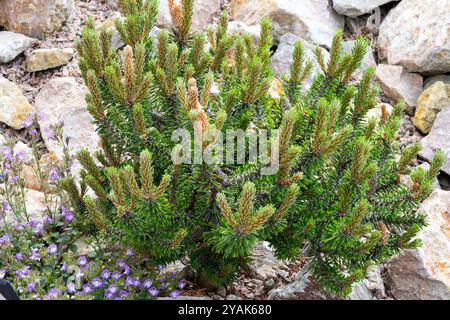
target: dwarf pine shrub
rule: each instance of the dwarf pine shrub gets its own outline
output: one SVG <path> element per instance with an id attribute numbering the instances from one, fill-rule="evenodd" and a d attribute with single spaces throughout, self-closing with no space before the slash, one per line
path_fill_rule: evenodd
<path id="1" fill-rule="evenodd" d="M 78 212 L 79 226 L 85 233 L 107 235 L 111 240 L 120 241 L 157 264 L 165 264 L 188 256 L 190 264 L 200 277 L 217 286 L 228 284 L 249 261 L 252 247 L 261 240 L 270 242 L 279 258 L 296 259 L 302 254 L 313 275 L 326 290 L 343 295 L 350 293 L 352 283 L 363 278 L 369 266 L 384 261 L 401 250 L 418 246 L 421 241 L 412 239 L 425 223 L 424 216 L 416 212 L 419 204 L 432 191 L 432 180 L 438 173 L 443 158 L 441 152 L 433 159 L 429 170 L 409 167 L 421 147 L 416 145 L 403 149 L 399 158 L 395 139 L 405 107 L 402 103 L 395 105 L 391 114 L 384 108 L 380 119 L 366 118 L 366 112 L 375 106 L 379 90 L 374 81 L 374 70 L 369 68 L 359 82 L 352 82 L 352 75 L 360 65 L 368 46 L 367 39 L 357 38 L 351 52 L 343 53 L 342 32 L 336 32 L 330 51 L 330 59 L 326 61 L 320 49 L 315 50 L 315 57 L 322 70 L 307 91 L 302 84 L 313 70 L 313 62 L 306 60 L 302 42 L 296 43 L 290 70 L 280 81 L 275 79 L 270 66 L 272 41 L 270 20 L 262 19 L 260 39 L 256 44 L 250 34 L 231 35 L 227 33 L 227 15 L 223 13 L 216 28 L 210 28 L 204 33 L 190 33 L 194 0 L 168 1 L 173 24 L 171 31 L 161 30 L 154 41 L 149 35 L 156 20 L 158 4 L 155 0 L 119 0 L 119 6 L 124 18 L 116 20 L 116 28 L 126 46 L 120 53 L 110 46 L 112 33 L 106 29 L 97 30 L 90 19 L 76 44 L 80 57 L 79 65 L 88 90 L 87 103 L 102 141 L 102 149 L 93 154 L 83 150 L 76 155 L 83 168 L 79 183 L 72 177 L 65 177 L 61 184 L 71 197 L 73 206 Z M 240 150 L 238 139 L 226 139 L 226 133 L 241 130 L 248 136 Z M 411 174 L 411 187 L 400 184 L 400 174 Z M 180 129 L 194 141 L 180 141 Z M 212 161 L 196 161 L 199 155 L 211 155 Z M 261 137 L 268 131 L 267 144 Z M 255 145 L 260 156 L 255 158 Z M 214 161 L 226 157 L 228 161 Z"/>

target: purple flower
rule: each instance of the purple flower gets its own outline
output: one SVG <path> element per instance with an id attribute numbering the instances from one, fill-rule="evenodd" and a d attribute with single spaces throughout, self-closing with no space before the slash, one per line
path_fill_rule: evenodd
<path id="1" fill-rule="evenodd" d="M 107 290 L 111 292 L 114 296 L 118 291 L 119 289 L 117 285 L 115 284 L 110 284 Z"/>
<path id="2" fill-rule="evenodd" d="M 19 252 L 15 254 L 15 257 L 17 261 L 21 261 L 25 258 L 24 257 L 22 252 Z"/>
<path id="3" fill-rule="evenodd" d="M 31 134 L 34 136 L 37 136 L 38 135 L 38 131 L 36 129 L 32 129 L 34 130 L 31 130 Z"/>
<path id="4" fill-rule="evenodd" d="M 169 296 L 174 299 L 177 299 L 180 295 L 180 291 L 176 290 L 171 290 L 173 291 L 169 292 Z"/>
<path id="5" fill-rule="evenodd" d="M 62 215 L 66 223 L 70 223 L 75 217 L 74 213 L 71 211 L 67 209 L 63 206 L 61 206 Z"/>
<path id="6" fill-rule="evenodd" d="M 141 284 L 141 282 L 139 278 L 134 278 L 133 280 L 133 284 L 135 287 L 139 287 Z"/>
<path id="7" fill-rule="evenodd" d="M 119 259 L 115 262 L 117 263 L 115 264 L 121 268 L 123 268 L 126 264 L 126 263 L 123 259 Z"/>
<path id="8" fill-rule="evenodd" d="M 111 276 L 113 280 L 117 281 L 118 280 L 122 277 L 121 276 L 120 272 L 116 271 L 114 271 Z"/>
<path id="9" fill-rule="evenodd" d="M 125 255 L 129 257 L 133 256 L 134 254 L 132 249 L 128 248 L 127 249 Z"/>
<path id="10" fill-rule="evenodd" d="M 39 249 L 35 248 L 31 248 L 31 255 L 30 260 L 35 261 L 40 261 L 40 258 Z"/>
<path id="11" fill-rule="evenodd" d="M 58 297 L 61 293 L 61 291 L 59 289 L 53 288 L 49 290 L 47 295 L 50 299 L 54 298 L 53 299 L 59 298 Z"/>
<path id="12" fill-rule="evenodd" d="M 22 232 L 24 230 L 24 226 L 22 224 L 18 224 L 15 226 L 15 230 L 18 232 Z"/>
<path id="13" fill-rule="evenodd" d="M 55 183 L 59 181 L 60 179 L 60 172 L 58 168 L 54 167 L 49 170 L 48 178 L 50 182 Z"/>
<path id="14" fill-rule="evenodd" d="M 28 275 L 29 271 L 29 266 L 24 266 L 23 268 L 15 271 L 15 275 L 20 279 L 23 279 Z"/>
<path id="15" fill-rule="evenodd" d="M 82 289 L 85 294 L 89 294 L 93 292 L 93 289 L 91 285 L 89 284 L 85 284 Z"/>
<path id="16" fill-rule="evenodd" d="M 36 222 L 34 229 L 34 233 L 38 235 L 43 233 L 43 230 L 44 226 L 42 222 L 41 221 L 37 221 L 39 222 Z"/>
<path id="17" fill-rule="evenodd" d="M 6 213 L 7 212 L 11 212 L 12 210 L 12 208 L 10 204 L 6 199 L 4 202 L 3 200 L 3 207 Z"/>
<path id="18" fill-rule="evenodd" d="M 4 245 L 5 246 L 10 244 L 10 237 L 9 235 L 5 235 L 1 237 L 0 238 L 0 245 Z"/>
<path id="19" fill-rule="evenodd" d="M 1 153 L 7 161 L 11 161 L 13 159 L 12 154 L 12 149 L 10 147 L 6 146 L 5 146 L 1 149 Z"/>
<path id="20" fill-rule="evenodd" d="M 67 262 L 63 262 L 63 263 L 60 269 L 61 272 L 67 272 L 68 268 L 68 266 Z"/>
<path id="21" fill-rule="evenodd" d="M 78 266 L 82 267 L 86 265 L 87 263 L 88 262 L 86 257 L 84 256 L 80 256 L 77 261 Z"/>
<path id="22" fill-rule="evenodd" d="M 24 151 L 19 151 L 16 155 L 16 160 L 19 162 L 23 162 L 21 161 L 25 160 L 25 158 L 26 156 Z"/>
<path id="23" fill-rule="evenodd" d="M 72 282 L 70 282 L 67 286 L 67 292 L 71 294 L 77 293 L 76 292 L 77 290 L 75 284 Z"/>
<path id="24" fill-rule="evenodd" d="M 111 272 L 109 270 L 105 269 L 101 272 L 101 278 L 106 279 L 104 280 L 108 280 L 110 278 L 111 274 Z"/>
<path id="25" fill-rule="evenodd" d="M 181 290 L 182 289 L 187 285 L 186 279 L 185 281 L 184 279 L 180 281 L 178 286 Z"/>
<path id="26" fill-rule="evenodd" d="M 134 279 L 130 276 L 128 276 L 125 281 L 125 285 L 128 286 L 133 286 L 134 284 Z"/>
<path id="27" fill-rule="evenodd" d="M 50 224 L 52 222 L 52 218 L 48 215 L 45 215 L 43 218 L 43 223 L 46 224 Z"/>
<path id="28" fill-rule="evenodd" d="M 33 123 L 33 119 L 31 115 L 30 115 L 25 118 L 25 119 L 21 121 L 21 125 L 26 128 L 27 128 L 31 127 Z"/>
<path id="29" fill-rule="evenodd" d="M 10 178 L 10 182 L 13 184 L 17 183 L 19 181 L 19 177 L 17 176 L 11 176 Z"/>
<path id="30" fill-rule="evenodd" d="M 149 294 L 154 297 L 155 295 L 156 297 L 159 293 L 159 290 L 155 287 L 150 287 L 152 288 L 148 289 Z"/>
<path id="31" fill-rule="evenodd" d="M 49 128 L 45 128 L 45 130 L 46 136 L 48 140 L 56 140 L 55 135 L 53 130 Z"/>
<path id="32" fill-rule="evenodd" d="M 36 221 L 32 219 L 27 223 L 28 226 L 33 228 L 34 227 L 36 226 Z"/>
<path id="33" fill-rule="evenodd" d="M 105 298 L 110 299 L 114 298 L 114 294 L 109 290 L 106 290 L 104 294 Z"/>
<path id="34" fill-rule="evenodd" d="M 121 290 L 119 293 L 119 297 L 123 298 L 127 298 L 129 295 L 128 291 L 124 290 Z"/>
<path id="35" fill-rule="evenodd" d="M 143 287 L 147 289 L 151 288 L 153 284 L 153 281 L 150 279 L 146 279 L 143 284 Z"/>
<path id="36" fill-rule="evenodd" d="M 49 255 L 51 255 L 55 254 L 58 250 L 58 248 L 56 244 L 50 244 L 48 247 L 48 251 Z"/>
<path id="37" fill-rule="evenodd" d="M 33 292 L 36 288 L 36 284 L 38 284 L 34 281 L 30 281 L 32 282 L 28 282 L 27 285 L 27 289 L 28 293 L 29 293 Z"/>
<path id="38" fill-rule="evenodd" d="M 100 278 L 97 278 L 93 279 L 91 283 L 92 283 L 93 287 L 97 289 L 103 287 L 104 283 L 103 282 Z"/>

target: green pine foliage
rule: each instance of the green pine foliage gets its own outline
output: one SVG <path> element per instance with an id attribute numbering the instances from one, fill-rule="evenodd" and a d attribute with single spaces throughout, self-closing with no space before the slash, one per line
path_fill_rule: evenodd
<path id="1" fill-rule="evenodd" d="M 270 241 L 279 258 L 292 259 L 304 256 L 313 275 L 326 290 L 343 295 L 350 293 L 352 283 L 363 278 L 369 266 L 384 261 L 401 250 L 418 246 L 421 241 L 413 239 L 418 230 L 425 225 L 425 217 L 415 211 L 431 190 L 432 179 L 437 175 L 443 160 L 442 152 L 435 155 L 429 171 L 409 166 L 420 150 L 420 145 L 404 148 L 399 160 L 395 156 L 400 153 L 395 140 L 405 106 L 401 103 L 396 105 L 390 115 L 384 108 L 380 120 L 366 119 L 367 111 L 374 107 L 379 90 L 374 81 L 374 70 L 369 68 L 359 82 L 352 82 L 352 75 L 361 63 L 368 46 L 367 39 L 358 38 L 352 51 L 345 54 L 342 47 L 342 31 L 336 34 L 330 52 L 330 58 L 327 62 L 319 48 L 314 52 L 323 72 L 314 78 L 312 86 L 305 91 L 302 83 L 311 73 L 314 64 L 307 60 L 301 42 L 296 43 L 290 70 L 282 79 L 283 92 L 279 100 L 267 94 L 273 83 L 273 73 L 270 67 L 272 41 L 270 20 L 263 19 L 259 42 L 255 44 L 252 35 L 231 35 L 227 33 L 227 14 L 223 14 L 217 27 L 208 29 L 205 34 L 189 32 L 193 11 L 193 0 L 169 1 L 173 25 L 171 31 L 160 31 L 155 42 L 147 35 L 154 25 L 158 5 L 156 0 L 120 0 L 119 5 L 125 19 L 116 21 L 116 26 L 126 46 L 120 53 L 110 47 L 111 34 L 105 30 L 96 32 L 92 21 L 88 22 L 77 44 L 82 75 L 89 89 L 88 108 L 95 120 L 104 147 L 93 155 L 84 150 L 77 155 L 83 169 L 77 190 L 72 177 L 61 183 L 71 196 L 84 232 L 109 235 L 110 239 L 131 247 L 158 265 L 188 257 L 191 265 L 200 277 L 217 286 L 228 284 L 249 261 L 252 247 L 260 240 Z M 182 148 L 171 139 L 173 130 L 183 128 L 203 137 L 203 149 L 210 147 L 227 129 L 260 130 L 279 129 L 279 171 L 273 175 L 261 175 L 262 163 L 224 164 L 174 164 L 170 156 Z M 400 184 L 400 174 L 411 174 L 412 187 Z M 200 123 L 200 133 L 193 128 L 193 123 Z M 218 95 L 210 92 L 214 85 L 218 87 Z"/>

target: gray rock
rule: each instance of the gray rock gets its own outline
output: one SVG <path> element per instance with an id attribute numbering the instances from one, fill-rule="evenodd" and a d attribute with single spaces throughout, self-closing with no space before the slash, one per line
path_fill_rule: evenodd
<path id="1" fill-rule="evenodd" d="M 276 268 L 280 267 L 283 263 L 274 256 L 272 251 L 270 248 L 268 243 L 264 242 L 260 242 L 253 248 L 252 255 L 252 261 L 250 264 L 250 270 L 254 275 L 256 279 L 265 280 L 272 277 L 276 277 Z"/>
<path id="2" fill-rule="evenodd" d="M 280 43 L 274 55 L 273 54 L 271 65 L 277 77 L 280 77 L 284 74 L 288 75 L 291 62 L 292 62 L 292 54 L 294 50 L 294 45 L 296 41 L 301 41 L 305 50 L 305 58 L 310 60 L 314 62 L 313 73 L 303 82 L 304 90 L 307 90 L 310 86 L 314 77 L 322 72 L 322 71 L 319 65 L 315 60 L 314 56 L 314 52 L 315 46 L 293 34 L 286 34 L 280 38 Z M 322 48 L 322 50 L 325 60 L 329 60 L 329 55 L 328 51 Z"/>
<path id="3" fill-rule="evenodd" d="M 450 127 L 449 129 L 450 121 L 450 106 L 445 108 L 440 112 L 438 114 L 435 121 L 430 133 L 423 139 L 421 141 L 423 149 L 419 153 L 420 157 L 428 161 L 431 160 L 436 151 L 440 149 L 444 152 L 445 156 L 444 164 L 441 170 L 448 175 L 450 175 Z"/>
<path id="4" fill-rule="evenodd" d="M 233 0 L 231 3 L 231 9 L 235 20 L 242 21 L 249 25 L 254 25 L 259 23 L 262 18 L 267 16 L 271 18 L 273 23 L 273 35 L 276 43 L 281 42 L 280 38 L 287 33 L 291 33 L 312 43 L 327 47 L 331 46 L 332 39 L 337 29 L 344 27 L 344 18 L 336 14 L 328 0 Z"/>
<path id="5" fill-rule="evenodd" d="M 381 64 L 377 66 L 376 73 L 376 77 L 380 83 L 383 91 L 386 96 L 394 101 L 394 102 L 405 101 L 408 106 L 408 114 L 413 115 L 415 110 L 417 99 L 421 95 L 423 84 L 423 79 L 421 75 L 413 73 L 408 73 L 403 67 Z"/>
<path id="6" fill-rule="evenodd" d="M 439 81 L 440 81 L 446 84 L 450 84 L 450 75 L 444 74 L 440 74 L 442 75 L 437 75 L 431 76 L 426 78 L 424 82 L 424 89 L 426 89 L 435 83 Z"/>
<path id="7" fill-rule="evenodd" d="M 354 17 L 362 15 L 370 12 L 374 9 L 384 4 L 394 1 L 400 1 L 398 0 L 333 0 L 333 7 L 336 11 L 338 13 L 345 16 Z"/>
<path id="8" fill-rule="evenodd" d="M 59 31 L 67 20 L 73 16 L 76 10 L 75 0 L 26 0 L 16 1 L 2 0 L 0 3 L 0 24 L 7 27 L 8 30 L 21 33 L 31 37 L 42 38 L 49 34 Z"/>
<path id="9" fill-rule="evenodd" d="M 333 299 L 333 296 L 323 291 L 307 270 L 304 268 L 298 272 L 292 282 L 290 283 L 274 289 L 269 292 L 268 298 L 274 300 L 326 300 Z"/>
<path id="10" fill-rule="evenodd" d="M 450 192 L 436 189 L 431 195 L 421 206 L 419 210 L 426 214 L 428 225 L 418 233 L 418 238 L 423 240 L 423 245 L 416 249 L 406 251 L 393 258 L 387 265 L 386 283 L 393 297 L 397 299 L 446 300 L 450 300 L 450 267 L 449 263 L 450 259 Z"/>
<path id="11" fill-rule="evenodd" d="M 23 34 L 6 31 L 0 31 L 0 63 L 8 63 L 12 61 L 27 48 L 33 44 L 37 41 L 24 35 Z"/>
<path id="12" fill-rule="evenodd" d="M 380 26 L 380 30 L 378 43 L 380 50 L 381 59 L 386 58 L 389 65 L 402 65 L 408 72 L 417 72 L 423 74 L 442 74 L 450 71 L 450 17 L 449 4 L 448 0 L 403 0 L 394 8 L 390 11 Z"/>
<path id="13" fill-rule="evenodd" d="M 64 126 L 63 133 L 64 137 L 69 139 L 70 154 L 74 154 L 78 151 L 85 148 L 92 152 L 96 151 L 100 146 L 100 140 L 95 130 L 92 116 L 88 113 L 85 98 L 87 91 L 85 86 L 78 83 L 75 78 L 65 77 L 50 80 L 40 91 L 36 97 L 35 102 L 36 111 L 45 115 L 39 122 L 44 141 L 49 151 L 53 151 L 60 161 L 63 157 L 63 151 L 61 146 L 46 134 L 50 126 L 57 123 L 61 120 L 64 122 Z M 79 164 L 75 163 L 71 169 L 76 175 L 79 171 Z"/>

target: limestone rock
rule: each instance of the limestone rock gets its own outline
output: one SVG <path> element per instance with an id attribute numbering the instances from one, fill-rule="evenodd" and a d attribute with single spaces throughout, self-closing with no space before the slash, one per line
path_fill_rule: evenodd
<path id="1" fill-rule="evenodd" d="M 64 77 L 50 80 L 41 90 L 36 97 L 35 104 L 36 111 L 45 115 L 39 122 L 44 141 L 49 151 L 54 152 L 57 158 L 61 160 L 63 156 L 63 151 L 61 146 L 49 137 L 46 133 L 51 125 L 58 123 L 61 119 L 64 123 L 63 136 L 69 139 L 70 154 L 74 154 L 78 151 L 85 148 L 92 152 L 99 148 L 99 138 L 95 131 L 92 117 L 88 112 L 86 108 L 85 96 L 87 92 L 86 87 L 77 83 L 75 78 Z M 78 165 L 75 163 L 73 170 L 77 171 Z"/>
<path id="2" fill-rule="evenodd" d="M 423 80 L 422 75 L 407 72 L 403 67 L 381 64 L 377 66 L 375 75 L 381 85 L 383 91 L 386 96 L 396 102 L 403 100 L 408 106 L 408 114 L 413 115 L 417 99 L 422 92 Z"/>
<path id="3" fill-rule="evenodd" d="M 432 129 L 428 136 L 427 136 L 421 140 L 422 148 L 419 154 L 420 157 L 428 161 L 430 160 L 438 149 L 440 149 L 444 152 L 445 156 L 444 164 L 441 170 L 448 175 L 450 175 L 450 131 L 449 127 L 450 123 L 450 105 L 446 108 L 445 108 L 438 114 Z"/>
<path id="4" fill-rule="evenodd" d="M 305 90 L 309 88 L 315 75 L 322 72 L 321 68 L 317 63 L 314 58 L 314 53 L 315 46 L 304 40 L 292 34 L 287 34 L 280 38 L 280 43 L 274 55 L 273 54 L 271 65 L 277 77 L 280 77 L 284 74 L 288 74 L 289 72 L 290 65 L 292 61 L 292 54 L 294 50 L 294 45 L 296 41 L 301 41 L 305 50 L 305 58 L 314 61 L 314 66 L 312 74 L 304 81 L 303 85 Z M 328 50 L 322 49 L 323 54 L 326 61 L 329 59 L 329 55 Z"/>
<path id="5" fill-rule="evenodd" d="M 280 39 L 284 34 L 291 33 L 308 41 L 323 46 L 330 47 L 334 35 L 337 29 L 344 27 L 344 18 L 336 14 L 328 0 L 232 0 L 231 5 L 232 15 L 235 20 L 242 21 L 249 25 L 254 25 L 259 23 L 262 18 L 267 16 L 271 18 L 273 23 L 273 35 L 276 43 L 281 42 Z"/>
<path id="6" fill-rule="evenodd" d="M 15 129 L 20 129 L 25 128 L 21 122 L 32 112 L 33 112 L 33 108 L 26 98 L 23 95 L 21 90 L 18 86 L 6 79 L 0 77 L 0 121 Z"/>
<path id="7" fill-rule="evenodd" d="M 450 294 L 450 192 L 436 189 L 431 195 L 421 206 L 419 210 L 427 215 L 428 226 L 419 232 L 418 236 L 423 242 L 423 246 L 416 249 L 406 251 L 392 259 L 387 265 L 387 275 L 386 280 L 392 295 L 397 299 L 421 299 L 425 300 L 434 299 L 450 300 Z"/>
<path id="8" fill-rule="evenodd" d="M 435 83 L 439 81 L 441 81 L 445 83 L 446 84 L 450 84 L 450 75 L 444 74 L 439 74 L 441 75 L 437 75 L 431 76 L 426 78 L 424 82 L 424 89 L 426 89 L 428 88 Z"/>
<path id="9" fill-rule="evenodd" d="M 25 34 L 32 37 L 41 38 L 50 33 L 59 31 L 68 18 L 72 16 L 76 9 L 74 0 L 24 0 L 18 1 L 4 0 L 0 0 L 0 23 L 6 26 L 8 30 Z"/>
<path id="10" fill-rule="evenodd" d="M 380 31 L 378 44 L 380 49 L 381 58 L 387 58 L 388 64 L 395 65 L 402 65 L 407 71 L 428 74 L 446 73 L 450 71 L 450 17 L 449 4 L 448 0 L 403 0 L 394 8 L 390 11 L 380 26 Z"/>
<path id="11" fill-rule="evenodd" d="M 266 242 L 260 242 L 253 248 L 252 255 L 252 261 L 250 265 L 250 270 L 254 275 L 256 279 L 263 280 L 276 276 L 276 268 L 282 265 L 282 261 L 278 260 L 274 255 L 268 243 Z"/>
<path id="12" fill-rule="evenodd" d="M 380 6 L 393 1 L 400 1 L 398 0 L 333 0 L 333 7 L 337 13 L 350 17 L 356 17 L 370 12 L 374 9 Z"/>
<path id="13" fill-rule="evenodd" d="M 296 274 L 294 280 L 290 283 L 274 289 L 269 292 L 268 299 L 273 300 L 326 300 L 333 299 L 333 296 L 323 291 L 317 283 L 311 276 L 309 272 L 304 267 Z"/>
<path id="14" fill-rule="evenodd" d="M 413 123 L 421 132 L 425 134 L 429 133 L 432 127 L 436 117 L 439 112 L 444 108 L 450 105 L 450 85 L 447 85 L 440 81 L 438 81 L 422 92 L 419 97 L 417 101 L 417 105 L 416 112 L 413 119 Z"/>
<path id="15" fill-rule="evenodd" d="M 26 58 L 27 70 L 29 72 L 34 72 L 48 69 L 53 68 L 67 64 L 71 59 L 75 51 L 71 48 L 65 48 L 63 49 L 55 48 L 52 49 L 39 49 L 35 50 Z"/>
<path id="16" fill-rule="evenodd" d="M 191 31 L 203 31 L 207 25 L 212 23 L 213 18 L 219 14 L 221 10 L 221 0 L 195 0 L 194 3 L 193 16 L 192 20 Z M 168 0 L 159 0 L 159 7 L 157 19 L 157 26 L 168 28 L 172 23 L 171 17 L 168 5 Z"/>
<path id="17" fill-rule="evenodd" d="M 35 40 L 24 35 L 23 34 L 6 31 L 0 31 L 0 63 L 8 63 L 12 61 L 27 48 L 33 44 Z"/>

